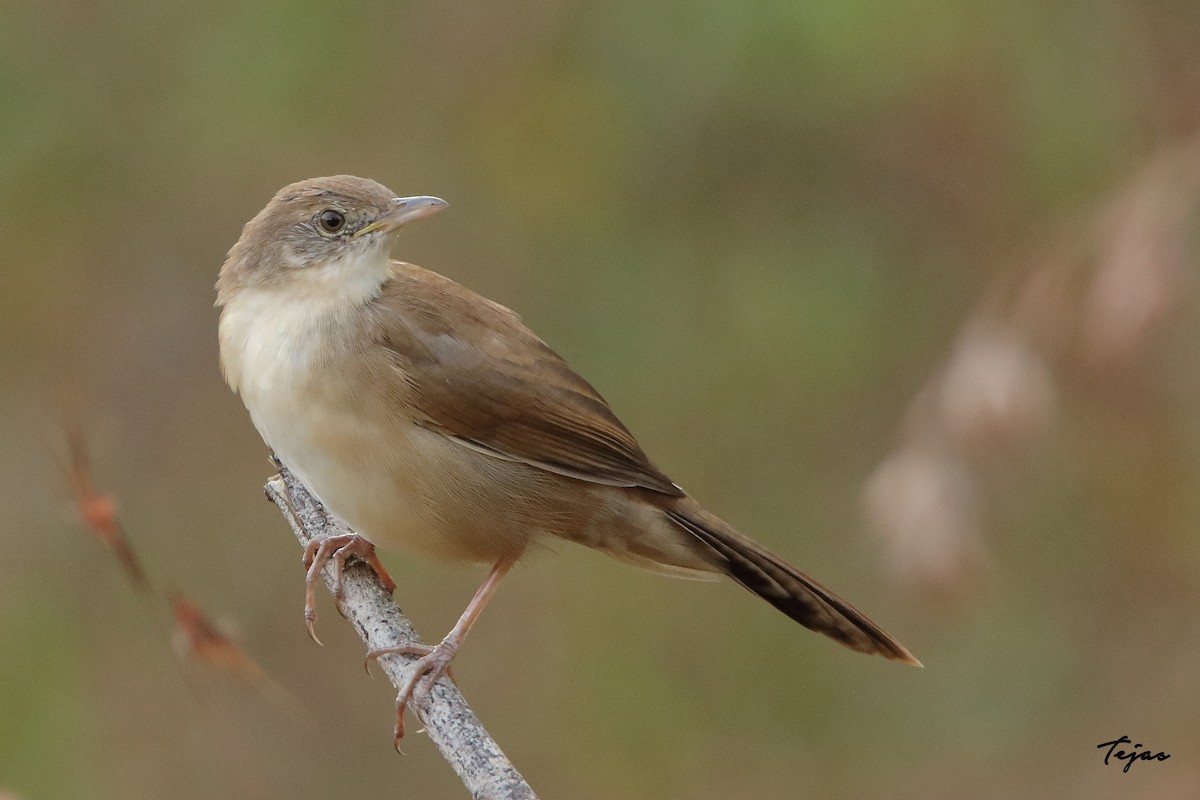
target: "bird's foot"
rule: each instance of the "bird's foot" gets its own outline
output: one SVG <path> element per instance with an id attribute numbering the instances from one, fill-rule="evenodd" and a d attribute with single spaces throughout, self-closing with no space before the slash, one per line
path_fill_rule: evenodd
<path id="1" fill-rule="evenodd" d="M 399 689 L 396 700 L 396 719 L 394 731 L 394 746 L 398 752 L 401 740 L 404 736 L 404 713 L 411 703 L 418 708 L 424 704 L 437 681 L 444 675 L 448 675 L 453 679 L 450 669 L 451 663 L 457 652 L 459 643 L 455 638 L 449 636 L 437 645 L 431 646 L 426 644 L 412 643 L 370 650 L 366 656 L 366 664 L 385 655 L 396 654 L 418 656 L 411 664 L 409 675 Z"/>
<path id="2" fill-rule="evenodd" d="M 326 564 L 332 560 L 335 571 L 335 597 L 339 601 L 344 597 L 343 574 L 346 560 L 352 556 L 361 559 L 374 571 L 388 593 L 394 592 L 395 583 L 377 557 L 374 545 L 366 539 L 356 534 L 341 534 L 310 541 L 305 550 L 303 561 L 306 570 L 304 618 L 307 630 L 313 640 L 321 644 L 315 633 L 314 624 L 317 617 L 316 611 L 315 590 L 317 578 Z"/>

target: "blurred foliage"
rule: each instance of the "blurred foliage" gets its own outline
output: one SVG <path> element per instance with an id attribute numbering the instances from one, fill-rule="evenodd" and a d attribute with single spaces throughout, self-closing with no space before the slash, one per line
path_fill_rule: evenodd
<path id="1" fill-rule="evenodd" d="M 395 255 L 441 271 L 514 308 L 603 392 L 660 465 L 715 511 L 809 570 L 881 621 L 928 664 L 923 672 L 859 657 L 818 640 L 731 586 L 662 581 L 570 547 L 530 561 L 507 582 L 455 668 L 463 689 L 516 764 L 545 797 L 1192 797 L 1200 780 L 1200 635 L 1194 613 L 1200 581 L 1196 340 L 1194 195 L 1179 195 L 1168 248 L 1179 269 L 1117 284 L 1118 311 L 1156 276 L 1164 310 L 1118 368 L 1087 361 L 1084 347 L 1053 346 L 1027 320 L 1086 317 L 1092 276 L 1123 253 L 1115 209 L 1148 163 L 1193 171 L 1200 118 L 1200 5 L 1184 2 L 785 2 L 245 3 L 8 3 L 0 27 L 0 369 L 0 500 L 0 788 L 25 798 L 461 796 L 452 774 L 417 736 L 406 759 L 391 753 L 389 692 L 361 677 L 358 640 L 328 613 L 318 649 L 303 634 L 299 554 L 259 489 L 269 472 L 261 443 L 217 372 L 212 282 L 241 225 L 285 182 L 342 171 L 376 178 L 401 193 L 445 196 L 453 209 L 408 231 Z M 894 546 L 866 536 L 859 495 L 878 464 L 932 418 L 923 388 L 964 350 L 963 326 L 1014 285 L 1022 297 L 999 305 L 1052 375 L 1054 411 L 1002 461 L 969 461 L 979 561 L 951 591 L 930 596 L 891 576 Z M 148 572 L 177 584 L 212 615 L 237 621 L 239 644 L 308 709 L 300 721 L 247 688 L 172 659 L 167 615 L 137 600 L 103 550 L 72 517 L 57 398 L 81 395 L 98 481 L 118 500 L 125 529 Z M 470 595 L 480 573 L 389 555 L 400 601 L 428 638 L 442 634 Z M 1094 745 L 1125 734 L 1174 756 L 1166 762 L 1105 769 Z"/>

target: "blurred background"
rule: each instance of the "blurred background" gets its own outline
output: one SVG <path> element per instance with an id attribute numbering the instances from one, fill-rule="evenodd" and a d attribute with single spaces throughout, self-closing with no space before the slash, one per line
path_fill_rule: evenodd
<path id="1" fill-rule="evenodd" d="M 246 413 L 218 375 L 212 283 L 241 226 L 286 182 L 343 171 L 374 178 L 400 193 L 444 196 L 452 209 L 405 232 L 395 256 L 438 270 L 511 307 L 603 392 L 657 463 L 710 508 L 845 595 L 918 654 L 924 671 L 860 656 L 807 633 L 733 585 L 663 580 L 569 545 L 527 562 L 506 582 L 455 665 L 461 688 L 516 765 L 544 797 L 1185 798 L 1200 788 L 1200 541 L 1196 268 L 1200 164 L 1200 5 L 1167 0 L 1078 3 L 814 2 L 209 3 L 10 3 L 0 33 L 0 786 L 17 798 L 461 797 L 466 793 L 426 739 L 410 736 L 405 758 L 391 752 L 392 689 L 362 675 L 360 642 L 322 596 L 321 649 L 304 635 L 300 550 L 260 488 L 272 471 Z M 448 630 L 484 573 L 384 553 L 400 602 L 428 640 Z M 166 601 L 134 589 L 102 542 L 114 529 L 108 497 L 148 579 L 201 607 L 244 655 L 219 659 L 175 626 Z M 1105 768 L 1098 745 L 1124 735 L 1171 760 Z M 65 418 L 90 449 L 91 486 L 79 451 L 72 469 Z"/>

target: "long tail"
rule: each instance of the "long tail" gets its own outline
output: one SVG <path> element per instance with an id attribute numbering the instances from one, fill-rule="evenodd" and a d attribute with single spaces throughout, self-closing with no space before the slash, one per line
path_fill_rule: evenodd
<path id="1" fill-rule="evenodd" d="M 922 665 L 908 650 L 863 614 L 838 596 L 761 546 L 739 534 L 718 519 L 702 511 L 695 513 L 676 508 L 663 510 L 672 521 L 713 552 L 719 566 L 734 580 L 810 630 L 823 634 L 856 651 L 877 654 L 917 666 Z"/>

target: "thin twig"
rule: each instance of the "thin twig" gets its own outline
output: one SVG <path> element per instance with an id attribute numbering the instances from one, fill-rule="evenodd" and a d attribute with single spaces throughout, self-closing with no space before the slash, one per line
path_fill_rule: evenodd
<path id="1" fill-rule="evenodd" d="M 425 703 L 416 708 L 429 736 L 476 800 L 536 800 L 536 795 L 493 740 L 452 682 L 444 677 L 434 687 Z M 339 608 L 354 626 L 369 649 L 383 648 L 421 641 L 410 622 L 370 569 L 360 562 L 348 562 L 344 575 L 344 596 Z M 345 524 L 330 515 L 285 466 L 277 463 L 281 473 L 270 479 L 265 486 L 267 497 L 279 507 L 303 547 L 314 539 L 351 532 Z M 393 685 L 400 687 L 413 659 L 407 656 L 385 656 L 378 662 Z M 324 581 L 332 592 L 334 588 L 334 569 L 328 564 L 323 572 Z"/>

